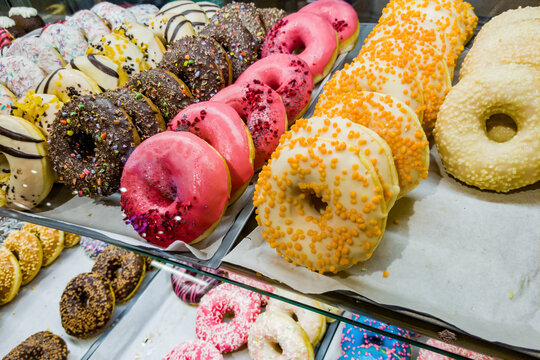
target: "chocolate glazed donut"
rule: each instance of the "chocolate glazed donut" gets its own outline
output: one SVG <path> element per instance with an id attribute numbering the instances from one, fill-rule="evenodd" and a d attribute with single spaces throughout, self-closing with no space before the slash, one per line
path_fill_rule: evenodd
<path id="1" fill-rule="evenodd" d="M 32 335 L 29 337 L 16 347 L 11 350 L 3 359 L 4 360 L 42 359 L 51 360 L 66 360 L 68 355 L 68 350 L 65 341 L 60 337 L 48 331 L 43 331 Z"/>
<path id="2" fill-rule="evenodd" d="M 79 196 L 97 197 L 111 195 L 119 189 L 123 166 L 130 152 L 141 141 L 128 115 L 120 108 L 112 104 L 111 101 L 101 96 L 88 95 L 74 98 L 63 106 L 62 110 L 58 114 L 51 132 L 49 150 L 54 169 L 61 182 L 72 187 Z"/>

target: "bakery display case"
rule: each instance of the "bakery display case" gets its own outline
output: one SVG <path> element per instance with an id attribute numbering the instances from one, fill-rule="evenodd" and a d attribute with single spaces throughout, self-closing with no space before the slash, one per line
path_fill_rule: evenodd
<path id="1" fill-rule="evenodd" d="M 86 339 L 81 340 L 67 334 L 61 323 L 57 309 L 63 289 L 73 277 L 92 268 L 93 261 L 86 256 L 82 247 L 64 250 L 58 263 L 39 272 L 31 287 L 24 287 L 12 303 L 0 307 L 0 337 L 6 345 L 0 346 L 2 355 L 33 333 L 48 329 L 66 340 L 70 353 L 68 358 L 95 359 L 121 358 L 152 359 L 162 358 L 179 342 L 195 339 L 196 307 L 180 301 L 171 288 L 171 275 L 188 273 L 187 277 L 233 285 L 337 321 L 327 323 L 327 330 L 313 353 L 314 359 L 334 359 L 358 356 L 353 352 L 343 355 L 342 349 L 361 345 L 345 335 L 360 329 L 366 330 L 378 349 L 389 344 L 399 349 L 396 359 L 435 359 L 437 354 L 456 359 L 540 359 L 540 340 L 538 269 L 540 253 L 540 190 L 537 182 L 512 190 L 482 190 L 455 174 L 447 172 L 449 159 L 442 158 L 433 136 L 422 150 L 428 164 L 427 178 L 409 193 L 394 197 L 384 217 L 382 241 L 369 259 L 335 273 L 324 267 L 320 274 L 305 267 L 284 260 L 274 249 L 287 253 L 287 245 L 272 244 L 267 226 L 255 217 L 263 212 L 265 200 L 256 186 L 269 167 L 256 172 L 232 205 L 227 207 L 211 235 L 198 243 L 187 244 L 174 238 L 165 245 L 145 240 L 147 225 L 134 227 L 135 221 L 122 210 L 126 188 L 122 187 L 108 196 L 83 197 L 66 184 L 56 182 L 44 200 L 29 210 L 14 206 L 0 207 L 0 214 L 5 220 L 5 234 L 21 226 L 20 222 L 32 223 L 98 240 L 151 258 L 154 271 L 148 271 L 132 299 L 117 306 L 106 328 Z M 388 1 L 351 1 L 359 19 L 358 40 L 354 48 L 335 54 L 335 62 L 313 88 L 303 117 L 330 116 L 318 103 L 331 100 L 330 93 L 341 70 L 350 68 L 362 56 L 361 49 L 375 27 Z M 95 5 L 90 1 L 17 3 L 9 2 L 5 6 L 23 5 L 35 7 L 48 23 Z M 510 9 L 538 5 L 533 1 L 470 1 L 479 20 L 474 35 L 492 18 Z M 279 7 L 291 15 L 309 2 L 293 1 L 255 2 L 258 7 Z M 459 81 L 462 66 L 475 40 L 474 36 L 456 56 L 452 79 L 454 87 Z M 443 35 L 421 50 L 427 53 L 437 46 L 450 46 Z M 244 345 L 240 350 L 228 353 L 225 358 L 251 358 Z M 528 50 L 534 55 L 535 28 L 532 24 Z M 216 188 L 222 174 L 216 170 L 212 180 Z M 517 45 L 501 49 L 519 52 Z M 394 53 L 383 46 L 377 53 Z M 123 1 L 124 7 L 140 3 Z M 468 101 L 459 109 L 466 113 Z M 514 133 L 522 128 L 519 123 Z"/>

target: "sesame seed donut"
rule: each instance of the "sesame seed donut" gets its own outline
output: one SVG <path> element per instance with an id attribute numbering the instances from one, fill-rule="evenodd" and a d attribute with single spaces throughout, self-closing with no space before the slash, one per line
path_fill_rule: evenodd
<path id="1" fill-rule="evenodd" d="M 59 51 L 63 59 L 67 62 L 74 58 L 85 54 L 88 47 L 88 43 L 81 30 L 77 27 L 59 23 L 57 24 L 52 24 L 46 27 L 42 33 L 40 39 Z"/>
<path id="2" fill-rule="evenodd" d="M 339 43 L 339 50 L 343 53 L 351 50 L 356 46 L 360 31 L 360 26 L 356 10 L 348 3 L 342 0 L 318 0 L 320 1 L 310 3 L 299 10 L 300 13 L 309 12 L 320 16 L 326 19 L 332 26 L 338 35 Z"/>
<path id="3" fill-rule="evenodd" d="M 18 260 L 11 251 L 4 247 L 0 247 L 0 306 L 10 302 L 17 294 L 21 285 L 22 279 L 22 274 Z"/>
<path id="4" fill-rule="evenodd" d="M 53 263 L 58 257 L 64 248 L 64 232 L 59 230 L 29 223 L 25 223 L 21 230 L 35 235 L 40 241 L 43 257 L 42 266 L 45 267 Z"/>
<path id="5" fill-rule="evenodd" d="M 219 351 L 212 345 L 208 342 L 199 340 L 193 340 L 184 342 L 178 345 L 169 352 L 162 360 L 223 360 L 223 357 Z"/>
<path id="6" fill-rule="evenodd" d="M 231 177 L 231 203 L 242 195 L 254 173 L 253 166 L 255 154 L 255 149 L 248 129 L 234 108 L 226 104 L 215 101 L 206 101 L 191 105 L 179 113 L 168 125 L 169 130 L 176 131 L 189 131 L 203 139 L 216 149 L 226 161 Z"/>
<path id="7" fill-rule="evenodd" d="M 398 198 L 402 197 L 411 191 L 423 180 L 428 177 L 429 157 L 429 144 L 421 125 L 412 109 L 402 102 L 389 95 L 362 91 L 352 93 L 346 98 L 338 96 L 325 98 L 317 104 L 314 116 L 341 117 L 364 126 L 374 131 L 387 142 L 392 151 L 395 165 L 399 179 L 400 192 Z"/>
<path id="8" fill-rule="evenodd" d="M 13 42 L 5 54 L 7 56 L 22 56 L 34 62 L 38 66 L 47 74 L 52 72 L 59 68 L 65 67 L 66 63 L 58 51 L 54 48 L 42 40 L 40 37 L 29 36 L 14 40 Z"/>
<path id="9" fill-rule="evenodd" d="M 43 257 L 43 253 L 39 239 L 31 233 L 24 231 L 15 231 L 7 236 L 2 245 L 4 247 L 13 253 L 19 262 L 22 274 L 22 280 L 21 285 L 26 285 L 36 276 L 41 268 Z"/>
<path id="10" fill-rule="evenodd" d="M 102 91 L 117 89 L 120 83 L 125 83 L 127 80 L 127 73 L 117 64 L 112 60 L 102 55 L 89 54 L 72 59 L 66 68 L 69 69 L 79 70 L 96 82 Z"/>
<path id="11" fill-rule="evenodd" d="M 146 140 L 133 151 L 124 168 L 121 183 L 122 188 L 121 205 L 126 217 L 126 222 L 132 225 L 137 232 L 148 241 L 162 247 L 166 247 L 178 240 L 189 244 L 193 244 L 209 236 L 214 230 L 226 209 L 230 191 L 230 175 L 225 161 L 213 147 L 192 133 L 167 131 L 153 136 Z M 205 166 L 196 166 L 196 164 L 205 164 Z"/>
<path id="12" fill-rule="evenodd" d="M 5 57 L 0 57 L 0 82 L 6 85 L 17 97 L 21 97 L 28 91 L 35 88 L 45 76 L 45 74 L 37 65 L 27 58 L 19 56 L 7 56 Z"/>
<path id="13" fill-rule="evenodd" d="M 449 93 L 441 109 L 434 132 L 437 149 L 447 172 L 465 183 L 482 189 L 505 192 L 540 181 L 540 100 L 536 94 L 540 84 L 540 77 L 537 71 L 522 65 L 509 64 L 479 69 L 463 78 Z M 496 114 L 503 114 L 510 118 L 514 129 L 510 131 L 508 137 L 500 139 L 490 137 L 489 119 Z"/>
<path id="14" fill-rule="evenodd" d="M 313 76 L 313 82 L 317 83 L 323 79 L 330 71 L 337 57 L 339 44 L 336 32 L 328 21 L 320 16 L 308 12 L 302 13 L 298 12 L 289 15 L 278 21 L 273 28 L 269 31 L 261 48 L 261 58 L 277 53 L 293 54 L 296 50 L 304 49 L 296 55 L 307 63 Z"/>
<path id="15" fill-rule="evenodd" d="M 47 76 L 36 86 L 35 91 L 38 94 L 46 94 L 55 95 L 61 102 L 67 102 L 74 96 L 78 96 L 101 93 L 101 90 L 98 84 L 93 80 L 82 72 L 77 70 L 66 68 L 58 69 Z"/>
<path id="16" fill-rule="evenodd" d="M 133 296 L 144 278 L 145 272 L 145 260 L 141 255 L 109 244 L 98 256 L 92 268 L 93 273 L 99 274 L 109 281 L 115 296 L 116 301 L 125 301 Z"/>
<path id="17" fill-rule="evenodd" d="M 112 316 L 115 305 L 115 297 L 111 286 L 105 278 L 98 274 L 91 272 L 87 273 L 82 273 L 73 278 L 67 285 L 62 294 L 60 302 L 60 309 L 61 323 L 67 334 L 79 338 L 85 338 L 89 336 L 99 329 L 103 328 Z"/>
<path id="18" fill-rule="evenodd" d="M 22 118 L 38 126 L 48 137 L 51 130 L 57 114 L 61 109 L 63 104 L 55 95 L 43 94 L 35 94 L 34 90 L 30 90 L 25 96 L 15 103 L 11 113 L 14 115 Z"/>
<path id="19" fill-rule="evenodd" d="M 143 53 L 143 60 L 151 67 L 155 67 L 162 60 L 165 49 L 163 44 L 153 32 L 143 25 L 136 23 L 129 23 L 125 22 L 112 31 L 115 32 L 126 38 L 136 45 Z"/>
<path id="20" fill-rule="evenodd" d="M 48 331 L 42 331 L 32 335 L 26 339 L 20 344 L 11 350 L 3 359 L 4 360 L 39 359 L 56 360 L 67 360 L 68 356 L 68 349 L 64 340 L 60 337 Z"/>
<path id="21" fill-rule="evenodd" d="M 287 128 L 287 119 L 286 110 L 280 96 L 271 88 L 263 84 L 253 83 L 232 84 L 219 92 L 209 101 L 215 101 L 227 104 L 234 108 L 247 125 L 255 147 L 254 169 L 259 170 L 269 158 L 277 146 L 280 138 Z"/>
<path id="22" fill-rule="evenodd" d="M 39 128 L 23 118 L 6 115 L 0 115 L 0 164 L 2 171 L 0 177 L 0 205 L 25 210 L 31 209 L 43 201 L 50 192 L 55 181 L 55 176 L 51 162 L 48 156 L 48 152 L 46 138 Z"/>
<path id="23" fill-rule="evenodd" d="M 314 360 L 314 354 L 313 348 L 304 330 L 291 318 L 279 312 L 266 311 L 259 316 L 249 331 L 248 344 L 248 349 L 251 358 L 255 360 L 278 359 L 282 358 L 292 360 Z M 281 351 L 276 351 L 276 344 L 278 344 Z"/>
<path id="24" fill-rule="evenodd" d="M 249 329 L 261 312 L 261 302 L 257 295 L 251 292 L 236 286 L 229 284 L 221 284 L 210 291 L 203 297 L 197 309 L 195 329 L 197 337 L 201 340 L 206 341 L 213 345 L 222 353 L 230 352 L 238 349 L 247 342 Z M 224 322 L 224 316 L 233 312 L 233 319 L 229 322 Z"/>
<path id="25" fill-rule="evenodd" d="M 269 163 L 261 172 L 255 188 L 254 203 L 256 207 L 257 220 L 262 229 L 262 236 L 278 254 L 294 264 L 304 266 L 313 271 L 337 273 L 361 261 L 369 259 L 382 237 L 386 223 L 386 204 L 383 198 L 383 188 L 371 161 L 361 152 L 339 140 L 313 139 L 302 137 L 294 138 L 289 131 L 283 136 L 281 145 L 275 150 Z"/>
<path id="26" fill-rule="evenodd" d="M 90 10 L 79 10 L 74 14 L 66 19 L 66 25 L 80 28 L 88 41 L 93 39 L 110 33 L 110 30 L 104 20 L 100 18 L 97 14 Z"/>
<path id="27" fill-rule="evenodd" d="M 273 54 L 257 61 L 253 64 L 238 78 L 237 83 L 258 81 L 274 89 L 281 97 L 287 112 L 287 117 L 290 124 L 303 115 L 307 109 L 309 105 L 314 85 L 313 80 L 308 66 L 302 59 L 295 55 L 281 54 Z"/>

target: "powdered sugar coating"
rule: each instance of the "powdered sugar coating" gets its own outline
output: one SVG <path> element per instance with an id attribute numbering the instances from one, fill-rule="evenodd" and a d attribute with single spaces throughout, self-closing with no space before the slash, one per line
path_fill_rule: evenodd
<path id="1" fill-rule="evenodd" d="M 247 342 L 249 329 L 261 312 L 261 303 L 257 295 L 249 291 L 230 284 L 222 284 L 212 290 L 202 298 L 197 310 L 196 325 L 196 333 L 198 338 L 209 342 L 215 346 L 220 352 L 224 353 L 233 351 L 237 349 Z M 234 313 L 234 318 L 228 323 L 223 322 L 224 315 L 228 313 Z"/>
<path id="2" fill-rule="evenodd" d="M 65 24 L 52 24 L 45 29 L 41 35 L 41 39 L 58 50 L 66 62 L 70 61 L 74 58 L 85 54 L 88 47 L 88 44 L 82 32 L 79 28 Z"/>
<path id="3" fill-rule="evenodd" d="M 193 340 L 182 343 L 178 345 L 167 355 L 162 360 L 223 360 L 223 357 L 219 351 L 209 343 L 204 341 L 197 340 Z"/>
<path id="4" fill-rule="evenodd" d="M 8 56 L 6 57 L 0 58 L 0 83 L 4 83 L 17 97 L 23 96 L 28 90 L 34 89 L 45 76 L 42 70 L 30 60 L 24 57 L 18 56 Z"/>
<path id="5" fill-rule="evenodd" d="M 433 339 L 428 339 L 427 344 L 438 348 L 470 359 L 477 360 L 495 360 L 494 358 L 484 355 L 465 349 Z M 425 349 L 421 349 L 417 360 L 451 360 L 451 358 Z"/>
<path id="6" fill-rule="evenodd" d="M 105 22 L 98 16 L 93 12 L 89 10 L 80 10 L 66 20 L 66 25 L 77 27 L 81 29 L 85 35 L 88 41 L 101 36 L 108 34 L 110 30 Z"/>

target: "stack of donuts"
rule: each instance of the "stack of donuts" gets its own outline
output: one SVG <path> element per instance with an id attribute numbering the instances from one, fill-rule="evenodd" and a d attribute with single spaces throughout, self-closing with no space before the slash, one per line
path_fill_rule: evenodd
<path id="1" fill-rule="evenodd" d="M 4 239 L 0 249 L 0 306 L 8 303 L 16 296 L 21 286 L 25 286 L 31 282 L 39 272 L 42 267 L 48 266 L 56 260 L 64 248 L 69 248 L 74 246 L 79 243 L 81 236 L 37 225 L 26 223 L 21 229 L 11 233 Z"/>
<path id="2" fill-rule="evenodd" d="M 439 107 L 450 86 L 450 76 L 458 55 L 472 34 L 476 20 L 469 4 L 459 1 L 407 1 L 393 0 L 387 5 L 379 22 L 367 39 L 357 58 L 334 75 L 327 83 L 316 107 L 315 116 L 308 120 L 299 120 L 282 138 L 268 165 L 261 171 L 254 195 L 258 223 L 263 227 L 262 235 L 276 251 L 288 261 L 322 273 L 329 272 L 336 273 L 370 258 L 383 236 L 389 211 L 397 200 L 411 191 L 428 175 L 429 159 L 429 145 L 426 135 L 432 130 Z"/>
<path id="3" fill-rule="evenodd" d="M 482 27 L 465 59 L 460 72 L 460 81 L 449 93 L 441 109 L 434 132 L 437 149 L 447 172 L 465 183 L 482 189 L 505 193 L 540 181 L 540 98 L 538 94 L 540 87 L 539 65 L 540 45 L 540 7 L 526 7 L 505 12 L 495 17 Z"/>

